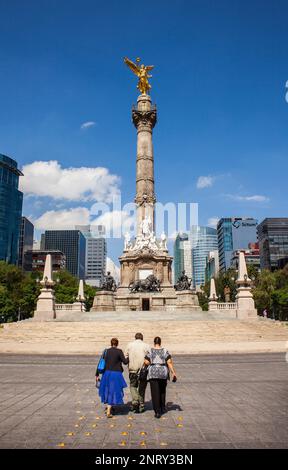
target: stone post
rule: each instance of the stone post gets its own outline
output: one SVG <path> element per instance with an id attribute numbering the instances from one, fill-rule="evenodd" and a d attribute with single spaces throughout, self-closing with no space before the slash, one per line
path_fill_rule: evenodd
<path id="1" fill-rule="evenodd" d="M 255 305 L 253 297 L 251 290 L 251 280 L 248 276 L 247 269 L 244 252 L 240 250 L 238 261 L 238 277 L 236 282 L 238 287 L 237 288 L 236 303 L 237 301 L 237 318 L 241 319 L 252 318 L 257 318 L 257 310 L 255 309 Z"/>
<path id="2" fill-rule="evenodd" d="M 211 310 L 217 310 L 217 300 L 218 298 L 216 292 L 215 282 L 214 278 L 211 278 L 210 283 L 210 287 L 209 304 L 208 309 Z"/>
<path id="3" fill-rule="evenodd" d="M 85 300 L 84 289 L 84 285 L 83 280 L 81 280 L 79 281 L 78 294 L 76 298 L 76 302 L 73 303 L 73 310 L 81 311 L 86 311 L 85 306 Z"/>
<path id="4" fill-rule="evenodd" d="M 154 205 L 156 201 L 154 189 L 154 161 L 152 137 L 152 130 L 156 123 L 157 115 L 156 107 L 151 105 L 151 96 L 142 94 L 137 98 L 137 108 L 133 108 L 132 113 L 132 119 L 137 131 L 137 149 L 136 172 L 136 195 L 135 200 L 137 207 L 137 235 L 141 235 L 141 222 L 146 217 L 150 217 L 152 224 L 152 230 L 155 231 L 154 209 Z"/>
<path id="5" fill-rule="evenodd" d="M 52 259 L 51 254 L 47 254 L 45 261 L 45 265 L 44 269 L 43 278 L 40 282 L 41 286 L 42 286 L 40 294 L 37 301 L 37 305 L 36 310 L 34 313 L 34 321 L 43 321 L 52 320 L 56 318 L 54 288 L 55 283 L 52 278 Z"/>

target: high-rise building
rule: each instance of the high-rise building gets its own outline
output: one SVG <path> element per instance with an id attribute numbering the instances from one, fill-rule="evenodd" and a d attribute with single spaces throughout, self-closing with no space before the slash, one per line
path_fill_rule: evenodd
<path id="1" fill-rule="evenodd" d="M 259 243 L 260 257 L 260 265 L 261 269 L 267 269 L 271 270 L 278 269 L 285 263 L 285 260 L 288 256 L 288 218 L 266 218 L 257 227 Z"/>
<path id="2" fill-rule="evenodd" d="M 191 244 L 187 233 L 179 233 L 176 238 L 174 244 L 174 279 L 176 283 L 182 273 L 185 269 L 186 275 L 190 278 L 192 278 L 192 261 Z"/>
<path id="3" fill-rule="evenodd" d="M 248 245 L 248 249 L 242 250 L 237 250 L 233 251 L 231 259 L 231 267 L 238 269 L 239 253 L 241 251 L 243 251 L 245 257 L 246 265 L 253 265 L 259 272 L 260 270 L 260 259 L 259 248 L 259 244 L 258 242 L 256 243 L 249 243 Z"/>
<path id="4" fill-rule="evenodd" d="M 44 270 L 46 258 L 47 254 L 51 254 L 52 264 L 52 272 L 56 272 L 66 268 L 66 258 L 63 252 L 56 250 L 51 250 L 47 251 L 43 250 L 37 250 L 33 249 L 25 253 L 25 258 L 32 259 L 31 265 L 31 269 L 28 271 L 37 272 L 43 272 Z"/>
<path id="5" fill-rule="evenodd" d="M 21 221 L 22 207 L 23 197 L 23 193 L 18 190 L 19 180 L 19 176 L 23 175 L 17 166 L 17 162 L 9 157 L 4 155 L 0 154 L 0 260 L 4 260 L 8 263 L 17 264 L 18 260 L 18 249 Z"/>
<path id="6" fill-rule="evenodd" d="M 85 271 L 85 277 L 86 283 L 95 286 L 99 286 L 103 278 L 103 273 L 106 274 L 106 267 L 107 245 L 105 235 L 105 225 L 77 225 L 74 229 L 80 230 L 84 236 L 86 241 L 86 248 Z"/>
<path id="7" fill-rule="evenodd" d="M 212 279 L 210 278 L 215 278 L 218 276 L 219 272 L 219 254 L 218 250 L 214 250 L 209 252 L 207 258 L 206 257 L 205 277 L 205 281 L 208 282 Z"/>
<path id="8" fill-rule="evenodd" d="M 85 279 L 85 260 L 86 244 L 84 236 L 80 230 L 45 230 L 45 237 L 42 243 L 41 250 L 44 242 L 44 247 L 45 251 L 56 250 L 60 250 L 66 256 L 66 269 L 73 275 L 81 279 Z"/>
<path id="9" fill-rule="evenodd" d="M 232 217 L 234 218 L 221 218 L 218 222 L 217 229 L 219 256 L 219 262 L 220 272 L 226 271 L 231 265 L 232 252 L 236 250 L 248 249 L 248 244 L 257 242 L 257 225 L 258 221 L 252 218 Z"/>
<path id="10" fill-rule="evenodd" d="M 25 256 L 26 252 L 31 251 L 33 248 L 34 226 L 26 217 L 22 216 L 20 232 L 19 245 L 18 266 L 23 268 L 24 271 L 31 271 L 32 263 L 32 256 Z"/>
<path id="11" fill-rule="evenodd" d="M 191 227 L 190 237 L 192 252 L 192 271 L 193 287 L 198 289 L 205 284 L 205 276 L 206 260 L 210 251 L 214 251 L 218 249 L 217 233 L 216 229 L 210 227 L 200 226 L 195 225 Z"/>

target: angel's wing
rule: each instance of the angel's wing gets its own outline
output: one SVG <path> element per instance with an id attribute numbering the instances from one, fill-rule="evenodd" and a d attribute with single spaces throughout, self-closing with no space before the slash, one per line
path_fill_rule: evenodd
<path id="1" fill-rule="evenodd" d="M 139 72 L 139 68 L 136 64 L 126 57 L 125 56 L 124 61 L 133 72 L 138 76 Z"/>
<path id="2" fill-rule="evenodd" d="M 151 66 L 147 66 L 145 67 L 147 71 L 149 71 L 153 69 L 154 67 L 154 65 L 149 65 Z"/>

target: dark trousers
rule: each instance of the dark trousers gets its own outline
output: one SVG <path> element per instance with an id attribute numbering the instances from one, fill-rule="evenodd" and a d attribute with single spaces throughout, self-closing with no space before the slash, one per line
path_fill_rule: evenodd
<path id="1" fill-rule="evenodd" d="M 145 380 L 139 380 L 138 374 L 131 372 L 133 373 L 129 373 L 130 385 L 130 389 L 132 400 L 132 407 L 136 408 L 139 407 L 140 409 L 144 409 L 145 397 L 145 393 L 147 385 L 147 381 Z"/>
<path id="2" fill-rule="evenodd" d="M 155 413 L 160 413 L 164 411 L 165 407 L 166 399 L 166 395 L 167 379 L 150 379 L 151 395 L 153 408 Z"/>

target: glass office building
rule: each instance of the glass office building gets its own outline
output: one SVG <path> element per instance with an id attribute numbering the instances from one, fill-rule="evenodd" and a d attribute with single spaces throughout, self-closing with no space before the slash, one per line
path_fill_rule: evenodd
<path id="1" fill-rule="evenodd" d="M 192 278 L 192 259 L 191 244 L 187 233 L 179 233 L 176 238 L 174 244 L 174 279 L 176 283 L 180 276 L 183 270 L 185 271 L 186 275 L 190 278 Z"/>
<path id="2" fill-rule="evenodd" d="M 205 273 L 207 257 L 209 256 L 209 252 L 218 250 L 217 230 L 213 228 L 202 226 L 191 226 L 190 239 L 192 251 L 192 271 L 193 287 L 198 289 L 205 284 Z"/>
<path id="3" fill-rule="evenodd" d="M 85 238 L 80 230 L 49 230 L 45 232 L 45 236 L 41 240 L 45 251 L 55 250 L 59 250 L 66 256 L 66 269 L 73 275 L 81 279 L 85 280 L 85 263 L 86 243 Z"/>
<path id="4" fill-rule="evenodd" d="M 33 248 L 34 230 L 34 226 L 26 217 L 22 216 L 21 221 L 19 244 L 18 266 L 23 268 L 24 271 L 31 271 L 32 267 L 32 256 L 30 255 L 25 256 L 29 250 L 29 254 Z"/>
<path id="5" fill-rule="evenodd" d="M 218 250 L 210 251 L 206 259 L 205 276 L 205 280 L 206 282 L 210 282 L 211 278 L 215 278 L 218 276 L 219 272 L 219 254 Z"/>
<path id="6" fill-rule="evenodd" d="M 84 236 L 86 241 L 86 249 L 85 272 L 85 279 L 88 284 L 94 286 L 99 287 L 103 278 L 103 273 L 106 273 L 107 242 L 105 236 L 105 225 L 77 225 L 74 229 L 80 230 Z"/>
<path id="7" fill-rule="evenodd" d="M 257 226 L 260 255 L 260 268 L 272 270 L 278 269 L 287 263 L 285 263 L 288 256 L 288 218 L 266 218 Z"/>
<path id="8" fill-rule="evenodd" d="M 223 272 L 230 268 L 232 259 L 233 251 L 244 249 L 242 250 L 248 249 L 249 243 L 255 243 L 257 240 L 257 228 L 258 220 L 251 218 L 234 217 L 230 218 L 221 218 L 218 222 L 217 229 L 219 256 L 219 266 L 220 272 Z"/>
<path id="9" fill-rule="evenodd" d="M 9 157 L 4 155 L 0 154 L 0 260 L 4 260 L 8 263 L 17 264 L 18 260 L 18 254 L 19 238 L 21 222 L 23 195 L 18 189 L 19 181 L 19 176 L 23 176 L 21 172 L 17 167 L 17 162 Z"/>

